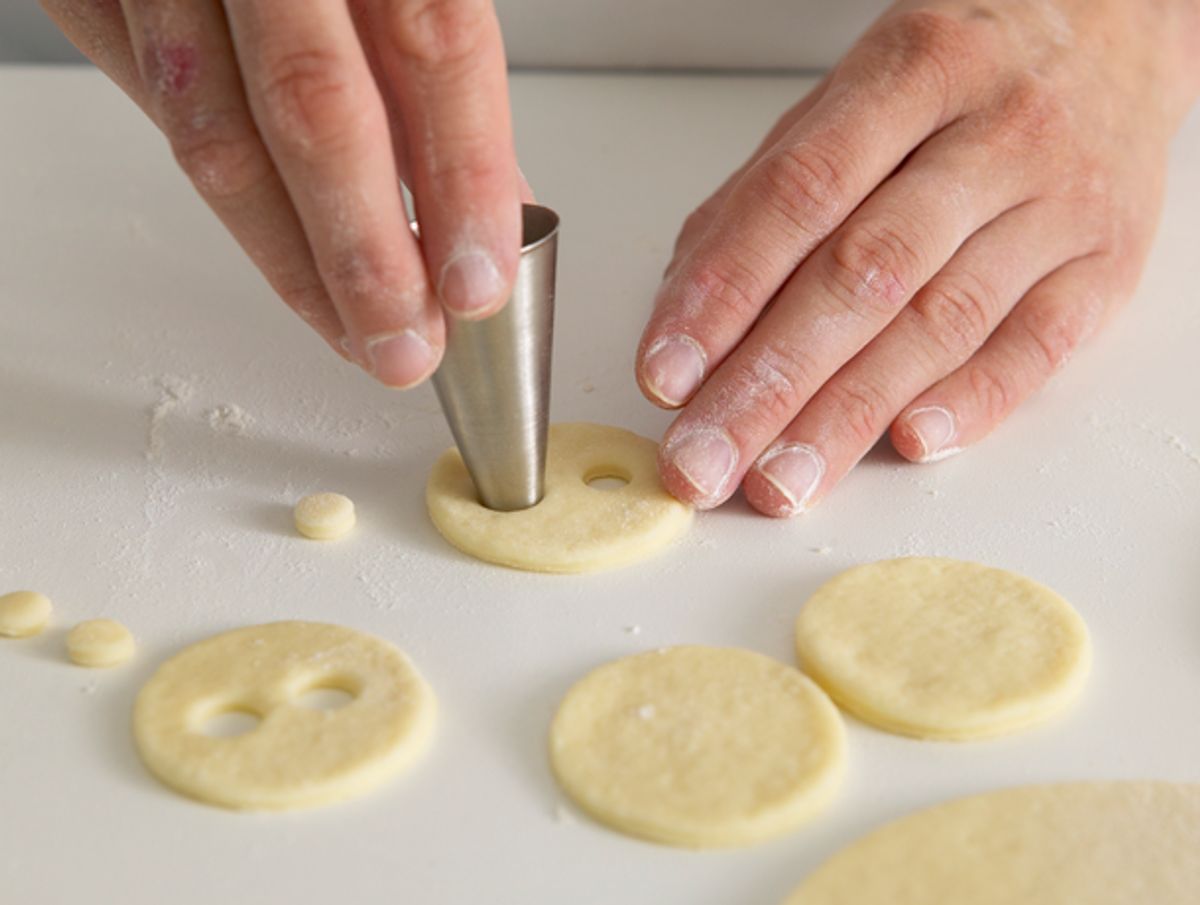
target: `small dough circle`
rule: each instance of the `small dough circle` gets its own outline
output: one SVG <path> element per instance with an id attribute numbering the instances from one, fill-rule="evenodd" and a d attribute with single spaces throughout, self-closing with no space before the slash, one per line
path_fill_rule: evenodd
<path id="1" fill-rule="evenodd" d="M 348 533 L 356 524 L 356 516 L 354 504 L 349 498 L 341 494 L 329 492 L 323 492 L 303 497 L 295 506 L 293 512 L 295 525 L 300 534 L 312 539 L 327 540 L 339 538 Z"/>
<path id="2" fill-rule="evenodd" d="M 550 760 L 559 784 L 580 807 L 613 829 L 649 840 L 692 848 L 745 845 L 790 831 L 826 804 L 840 783 L 845 757 L 844 727 L 839 713 L 823 692 L 800 672 L 758 653 L 736 649 L 684 646 L 633 655 L 597 668 L 568 691 L 554 719 L 550 734 Z"/>
<path id="3" fill-rule="evenodd" d="M 22 590 L 0 595 L 0 636 L 19 638 L 39 634 L 48 624 L 52 610 L 52 604 L 48 597 L 38 592 Z"/>
<path id="4" fill-rule="evenodd" d="M 1001 735 L 1041 721 L 1066 707 L 1081 692 L 1091 664 L 1091 646 L 1084 621 L 1062 597 L 1045 586 L 1014 573 L 969 562 L 940 558 L 913 557 L 882 561 L 853 568 L 826 582 L 805 604 L 796 623 L 796 646 L 801 665 L 844 709 L 881 728 L 922 738 L 964 740 Z"/>
<path id="5" fill-rule="evenodd" d="M 1200 785 L 1153 782 L 1083 782 L 1009 789 L 941 804 L 883 826 L 839 852 L 817 869 L 787 900 L 786 905 L 924 905 L 931 903 L 970 903 L 974 905 L 1065 905 L 1128 905 L 1142 902 L 1157 905 L 1194 905 L 1200 885 Z"/>
<path id="6" fill-rule="evenodd" d="M 105 668 L 117 666 L 129 660 L 135 652 L 136 644 L 133 636 L 127 627 L 111 619 L 95 619 L 82 622 L 72 628 L 66 638 L 67 653 L 71 661 L 80 666 L 95 668 Z"/>
<path id="7" fill-rule="evenodd" d="M 432 733 L 436 707 L 433 694 L 406 656 L 385 640 L 349 628 L 329 624 L 289 621 L 247 627 L 221 634 L 188 647 L 164 663 L 140 691 L 134 709 L 134 737 L 143 762 L 164 784 L 199 800 L 235 809 L 279 810 L 314 806 L 361 795 L 411 764 L 425 748 Z M 202 732 L 207 720 L 230 712 L 256 715 L 257 727 L 236 737 L 213 737 Z M 318 688 L 348 692 L 354 699 L 335 711 L 305 707 L 300 699 Z"/>
<path id="8" fill-rule="evenodd" d="M 573 573 L 612 568 L 649 557 L 682 535 L 691 523 L 692 509 L 671 496 L 662 486 L 657 471 L 657 443 L 620 428 L 584 423 L 565 423 L 549 427 L 544 497 L 536 506 L 506 513 L 490 510 L 478 501 L 474 485 L 457 449 L 448 450 L 435 464 L 428 482 L 426 500 L 432 522 L 445 539 L 464 552 L 481 560 L 528 571 Z M 613 490 L 592 488 L 588 482 L 603 477 L 617 477 L 628 483 Z"/>

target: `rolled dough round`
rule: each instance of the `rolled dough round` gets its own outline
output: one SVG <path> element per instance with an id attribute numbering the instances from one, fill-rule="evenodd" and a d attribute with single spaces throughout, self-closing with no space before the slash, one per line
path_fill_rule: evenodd
<path id="1" fill-rule="evenodd" d="M 843 772 L 845 739 L 841 716 L 823 692 L 800 672 L 762 655 L 746 650 L 685 646 L 631 656 L 597 668 L 571 688 L 555 716 L 550 733 L 550 763 L 561 786 L 580 807 L 616 830 L 647 839 L 688 848 L 746 845 L 791 830 L 828 803 Z"/>
<path id="2" fill-rule="evenodd" d="M 52 609 L 51 601 L 43 594 L 32 591 L 16 591 L 0 596 L 0 636 L 17 638 L 35 635 L 41 632 L 49 622 Z"/>
<path id="3" fill-rule="evenodd" d="M 649 557 L 684 533 L 692 520 L 692 509 L 668 494 L 658 478 L 655 443 L 623 429 L 584 423 L 552 424 L 549 430 L 544 499 L 529 509 L 509 512 L 491 511 L 478 501 L 473 483 L 457 450 L 448 450 L 434 465 L 427 487 L 427 504 L 433 524 L 452 545 L 479 559 L 523 570 L 568 573 L 611 568 Z M 588 483 L 600 478 L 616 478 L 627 483 L 615 489 L 600 489 Z"/>
<path id="4" fill-rule="evenodd" d="M 1091 651 L 1087 630 L 1080 616 L 1057 593 L 1021 575 L 977 564 L 946 559 L 916 557 L 883 561 L 850 569 L 821 586 L 803 607 L 796 624 L 796 643 L 801 665 L 843 708 L 882 728 L 916 737 L 965 740 L 1000 735 L 1046 719 L 1069 704 L 1081 691 L 1090 667 Z"/>
<path id="5" fill-rule="evenodd" d="M 1200 785 L 1175 785 L 1156 781 L 1064 784 L 1010 789 L 946 803 L 890 823 L 837 853 L 806 880 L 787 901 L 786 905 L 927 905 L 931 903 L 969 903 L 973 905 L 1113 905 L 1194 905 L 1200 895 Z"/>
<path id="6" fill-rule="evenodd" d="M 129 629 L 121 623 L 108 619 L 95 619 L 79 623 L 71 629 L 66 638 L 66 646 L 69 659 L 77 665 L 94 668 L 105 668 L 117 666 L 129 660 L 135 652 L 136 643 Z"/>
<path id="7" fill-rule="evenodd" d="M 435 709 L 433 694 L 407 658 L 383 639 L 337 625 L 291 621 L 241 628 L 194 644 L 165 662 L 139 693 L 134 709 L 134 735 L 141 757 L 152 772 L 171 788 L 206 802 L 237 809 L 289 809 L 323 804 L 361 794 L 408 766 L 425 747 L 432 731 Z M 214 737 L 203 730 L 213 717 L 232 713 L 257 716 L 257 727 L 235 737 Z M 301 699 L 316 689 L 338 689 L 354 697 L 341 709 L 325 710 L 304 706 Z"/>

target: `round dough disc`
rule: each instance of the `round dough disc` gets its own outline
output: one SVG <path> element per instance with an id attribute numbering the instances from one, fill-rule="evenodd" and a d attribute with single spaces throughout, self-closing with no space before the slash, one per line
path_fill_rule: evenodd
<path id="1" fill-rule="evenodd" d="M 510 512 L 491 511 L 478 501 L 473 483 L 459 453 L 453 448 L 439 458 L 430 475 L 426 497 L 430 516 L 438 531 L 455 547 L 479 559 L 523 570 L 568 573 L 611 568 L 649 557 L 685 532 L 692 518 L 692 509 L 671 496 L 662 486 L 658 476 L 656 443 L 620 428 L 583 423 L 553 424 L 549 430 L 544 499 L 529 509 Z M 616 477 L 628 483 L 616 489 L 598 489 L 587 482 L 604 477 Z"/>
<path id="2" fill-rule="evenodd" d="M 17 638 L 35 635 L 41 632 L 49 622 L 52 609 L 51 601 L 43 594 L 32 591 L 14 591 L 0 596 L 0 636 Z"/>
<path id="3" fill-rule="evenodd" d="M 931 903 L 969 903 L 973 905 L 1132 905 L 1195 905 L 1200 887 L 1200 786 L 1149 782 L 1060 784 L 1005 790 L 946 803 L 888 824 L 833 856 L 793 893 L 785 905 L 927 905 Z"/>
<path id="4" fill-rule="evenodd" d="M 329 492 L 323 492 L 303 497 L 295 506 L 293 512 L 295 526 L 302 535 L 311 539 L 328 540 L 340 538 L 351 530 L 357 521 L 354 504 L 349 498 L 341 494 Z"/>
<path id="5" fill-rule="evenodd" d="M 138 694 L 134 712 L 134 735 L 141 757 L 154 774 L 177 791 L 207 802 L 237 809 L 286 809 L 317 805 L 360 795 L 410 764 L 428 743 L 436 711 L 433 694 L 407 658 L 392 645 L 376 637 L 337 625 L 292 621 L 253 626 L 221 634 L 188 647 L 164 663 Z M 215 737 L 202 731 L 210 718 L 229 713 L 248 713 L 260 718 L 255 729 L 235 737 Z M 325 710 L 303 706 L 303 695 L 317 689 L 338 689 L 354 697 L 341 709 Z"/>
<path id="6" fill-rule="evenodd" d="M 559 708 L 550 732 L 551 765 L 561 786 L 580 807 L 614 829 L 646 839 L 685 847 L 710 847 L 748 844 L 789 831 L 822 807 L 834 793 L 843 771 L 845 739 L 841 716 L 823 692 L 803 674 L 756 652 L 686 645 L 632 656 L 597 668 L 571 688 Z"/>
<path id="7" fill-rule="evenodd" d="M 1090 667 L 1091 651 L 1087 630 L 1080 616 L 1057 593 L 1021 575 L 981 565 L 947 559 L 914 557 L 879 562 L 850 569 L 821 586 L 803 607 L 796 625 L 797 651 L 803 668 L 845 709 L 884 729 L 924 738 L 970 740 L 1003 734 L 1043 720 L 1068 705 L 1081 690 Z"/>
<path id="8" fill-rule="evenodd" d="M 117 666 L 129 660 L 135 652 L 136 643 L 129 629 L 121 623 L 108 619 L 95 619 L 76 624 L 67 635 L 66 644 L 69 659 L 77 665 L 94 668 L 105 668 Z"/>

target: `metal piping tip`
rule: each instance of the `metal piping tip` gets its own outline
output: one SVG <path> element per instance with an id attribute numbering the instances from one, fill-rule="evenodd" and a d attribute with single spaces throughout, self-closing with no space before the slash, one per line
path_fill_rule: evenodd
<path id="1" fill-rule="evenodd" d="M 549 408 L 558 217 L 550 208 L 525 203 L 523 207 L 523 237 L 520 261 L 512 295 L 498 314 L 473 322 L 447 316 L 447 343 L 444 358 L 432 379 L 441 407 L 483 505 L 494 510 L 508 511 L 529 508 L 543 497 Z"/>

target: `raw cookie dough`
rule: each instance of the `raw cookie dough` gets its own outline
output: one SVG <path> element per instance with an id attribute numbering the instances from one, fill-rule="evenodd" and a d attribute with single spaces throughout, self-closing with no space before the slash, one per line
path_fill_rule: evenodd
<path id="1" fill-rule="evenodd" d="M 165 662 L 139 693 L 134 710 L 134 737 L 143 761 L 156 776 L 178 791 L 210 803 L 238 809 L 287 809 L 318 805 L 362 794 L 411 764 L 426 746 L 432 731 L 436 707 L 433 694 L 405 655 L 382 639 L 338 625 L 291 621 L 254 626 L 224 633 L 192 645 Z M 208 720 L 229 712 L 250 714 L 260 719 L 255 728 L 235 737 L 212 737 L 203 731 Z M 335 711 L 305 707 L 301 699 L 316 689 L 337 689 L 350 693 L 354 699 Z"/>
<path id="2" fill-rule="evenodd" d="M 66 638 L 67 653 L 71 661 L 83 667 L 104 668 L 120 665 L 132 657 L 136 647 L 134 639 L 128 628 L 118 622 L 108 619 L 96 619 L 79 623 L 71 629 Z"/>
<path id="3" fill-rule="evenodd" d="M 687 847 L 710 847 L 748 844 L 790 831 L 827 803 L 839 783 L 845 759 L 842 718 L 824 693 L 802 673 L 763 655 L 745 650 L 683 646 L 626 657 L 594 670 L 571 688 L 560 706 L 550 732 L 551 766 L 562 787 L 580 807 L 614 829 L 650 840 Z"/>
<path id="4" fill-rule="evenodd" d="M 620 428 L 584 423 L 553 424 L 549 429 L 545 495 L 540 503 L 523 511 L 499 512 L 488 509 L 477 500 L 475 488 L 457 450 L 449 450 L 435 463 L 427 487 L 426 500 L 434 526 L 452 545 L 479 559 L 515 568 L 543 572 L 582 572 L 616 567 L 651 556 L 685 532 L 692 518 L 691 508 L 673 498 L 661 485 L 656 464 L 657 444 Z M 628 482 L 617 489 L 600 489 L 588 485 L 591 480 L 613 476 Z"/>
<path id="5" fill-rule="evenodd" d="M 796 642 L 801 665 L 843 708 L 884 729 L 924 738 L 968 740 L 1007 733 L 1040 721 L 1063 709 L 1081 691 L 1090 667 L 1091 651 L 1087 630 L 1080 616 L 1057 593 L 1021 575 L 977 564 L 946 559 L 913 557 L 883 561 L 850 569 L 821 586 L 803 607 L 796 625 Z"/>
<path id="6" fill-rule="evenodd" d="M 337 493 L 325 492 L 305 496 L 295 506 L 293 512 L 295 526 L 303 536 L 313 539 L 326 540 L 339 538 L 349 532 L 356 524 L 355 504 L 347 497 Z"/>
<path id="7" fill-rule="evenodd" d="M 51 601 L 44 595 L 34 591 L 16 591 L 0 596 L 0 636 L 17 638 L 35 635 L 41 632 L 48 623 L 52 609 Z"/>
<path id="8" fill-rule="evenodd" d="M 937 902 L 982 905 L 1192 905 L 1200 899 L 1200 786 L 1149 782 L 1063 784 L 1012 789 L 949 802 L 885 825 L 832 857 L 795 891 L 785 905 L 930 905 Z"/>

